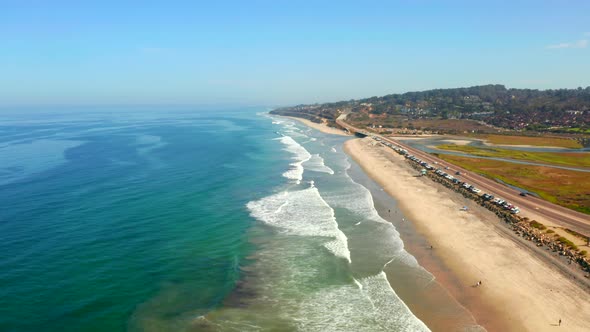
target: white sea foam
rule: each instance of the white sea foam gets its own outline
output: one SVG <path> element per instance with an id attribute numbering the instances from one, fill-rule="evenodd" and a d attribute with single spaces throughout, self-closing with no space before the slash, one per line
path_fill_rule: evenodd
<path id="1" fill-rule="evenodd" d="M 306 161 L 303 165 L 306 170 L 308 170 L 330 174 L 334 174 L 334 171 L 329 167 L 325 165 L 324 160 L 319 154 L 313 154 L 310 159 Z"/>
<path id="2" fill-rule="evenodd" d="M 291 235 L 304 236 L 314 236 L 331 238 L 324 243 L 324 247 L 337 256 L 344 258 L 349 262 L 351 261 L 346 237 L 339 228 L 334 215 L 334 211 L 322 198 L 317 188 L 312 185 L 306 189 L 295 191 L 286 191 L 266 197 L 260 200 L 249 202 L 247 206 L 251 212 L 252 216 L 268 225 L 275 227 L 284 232 Z"/>
<path id="3" fill-rule="evenodd" d="M 369 298 L 375 309 L 374 314 L 378 321 L 382 322 L 384 327 L 396 326 L 396 331 L 429 331 L 426 325 L 420 320 L 412 314 L 410 310 L 394 291 L 388 281 L 385 273 L 381 272 L 374 276 L 367 277 L 359 280 L 362 286 L 362 292 Z"/>
<path id="4" fill-rule="evenodd" d="M 293 154 L 292 160 L 296 160 L 290 164 L 291 168 L 287 171 L 283 173 L 283 176 L 289 179 L 294 180 L 299 184 L 303 177 L 304 168 L 302 164 L 310 159 L 311 155 L 305 148 L 295 141 L 292 137 L 288 136 L 283 136 L 278 139 L 286 146 L 285 150 Z"/>
<path id="5" fill-rule="evenodd" d="M 300 141 L 306 143 L 306 141 L 304 141 L 310 137 L 298 131 L 292 131 L 288 130 L 284 132 L 293 138 L 299 139 Z"/>
<path id="6" fill-rule="evenodd" d="M 420 266 L 416 259 L 410 254 L 404 250 L 404 245 L 399 233 L 392 224 L 381 217 L 375 208 L 373 198 L 369 190 L 365 187 L 357 183 L 345 172 L 346 184 L 338 187 L 327 193 L 323 193 L 324 198 L 332 207 L 345 209 L 357 216 L 362 220 L 354 224 L 359 227 L 359 223 L 366 221 L 376 223 L 371 228 L 375 235 L 372 239 L 379 243 L 380 252 L 375 253 L 374 258 L 386 262 L 384 267 L 391 262 L 395 261 L 407 266 L 411 266 L 420 270 L 420 278 L 422 278 L 427 282 L 434 280 L 434 276 L 429 272 Z M 341 161 L 347 171 L 351 167 L 350 163 L 346 161 Z M 365 235 L 372 236 L 370 233 Z"/>
<path id="7" fill-rule="evenodd" d="M 332 206 L 344 208 L 366 220 L 370 220 L 376 222 L 388 223 L 380 217 L 374 207 L 371 194 L 362 186 L 349 185 L 333 191 L 325 195 L 326 199 Z"/>
<path id="8" fill-rule="evenodd" d="M 257 281 L 262 287 L 254 305 L 235 311 L 235 318 L 221 322 L 230 330 L 255 331 L 261 329 L 329 332 L 337 331 L 428 331 L 427 327 L 413 314 L 397 295 L 387 280 L 386 273 L 413 258 L 403 250 L 403 244 L 395 228 L 379 216 L 375 210 L 372 197 L 366 188 L 354 182 L 345 172 L 350 166 L 347 160 L 329 152 L 329 145 L 323 155 L 311 154 L 298 143 L 305 140 L 293 137 L 277 138 L 293 156 L 291 179 L 301 181 L 303 172 L 298 166 L 303 166 L 306 171 L 317 169 L 325 171 L 317 174 L 319 189 L 312 180 L 296 187 L 295 191 L 283 191 L 247 204 L 251 216 L 276 230 L 272 240 L 258 252 L 256 258 L 257 270 L 261 272 Z M 336 257 L 345 259 L 349 264 L 339 259 L 337 265 L 333 264 L 331 255 L 317 252 L 322 246 Z M 272 321 L 266 322 L 251 317 L 272 317 Z M 328 176 L 326 160 L 332 168 L 328 168 L 336 175 Z M 336 207 L 338 212 L 338 224 L 335 217 Z M 353 250 L 352 263 L 349 245 Z M 286 325 L 272 325 L 283 321 Z M 240 324 L 226 325 L 236 321 Z"/>
<path id="9" fill-rule="evenodd" d="M 300 310 L 293 316 L 296 316 L 298 330 L 305 331 L 320 331 L 324 332 L 339 331 L 429 331 L 426 325 L 413 314 L 389 285 L 384 271 L 376 275 L 357 280 L 350 285 L 327 287 L 311 294 L 302 302 Z"/>

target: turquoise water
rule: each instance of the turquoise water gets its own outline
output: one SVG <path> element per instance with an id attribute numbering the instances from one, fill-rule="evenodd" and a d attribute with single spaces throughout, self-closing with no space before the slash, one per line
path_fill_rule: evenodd
<path id="1" fill-rule="evenodd" d="M 272 118 L 263 109 L 211 110 L 173 108 L 39 110 L 7 114 L 0 124 L 0 296 L 0 331 L 421 331 L 429 331 L 389 285 L 392 280 L 405 280 L 411 289 L 426 291 L 435 279 L 407 253 L 395 227 L 377 214 L 370 192 L 350 177 L 351 162 L 341 149 L 346 138 L 323 134 L 289 120 Z"/>
<path id="2" fill-rule="evenodd" d="M 287 153 L 269 139 L 277 135 L 270 130 L 271 122 L 256 115 L 257 110 L 224 111 L 152 110 L 114 110 L 102 111 L 81 109 L 67 113 L 46 115 L 38 111 L 25 114 L 4 116 L 0 128 L 0 262 L 0 331 L 120 331 L 128 328 L 134 313 L 153 298 L 165 296 L 166 305 L 158 309 L 158 316 L 199 315 L 218 305 L 232 289 L 239 275 L 238 267 L 252 247 L 244 235 L 253 222 L 245 206 L 252 199 L 266 195 L 283 180 L 281 172 Z"/>

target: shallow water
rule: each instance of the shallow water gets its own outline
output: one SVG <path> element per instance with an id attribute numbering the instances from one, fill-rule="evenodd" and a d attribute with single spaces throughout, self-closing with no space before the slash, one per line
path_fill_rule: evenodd
<path id="1" fill-rule="evenodd" d="M 0 205 L 1 256 L 0 261 L 0 330 L 15 331 L 190 331 L 195 330 L 238 331 L 425 331 L 429 330 L 400 298 L 415 295 L 420 303 L 425 292 L 437 283 L 405 249 L 396 228 L 377 213 L 371 192 L 352 178 L 356 165 L 340 150 L 345 137 L 325 135 L 293 121 L 270 117 L 261 109 L 222 110 L 166 109 L 87 109 L 56 114 L 48 111 L 13 115 L 0 125 Z M 433 302 L 440 304 L 451 303 L 442 297 Z"/>

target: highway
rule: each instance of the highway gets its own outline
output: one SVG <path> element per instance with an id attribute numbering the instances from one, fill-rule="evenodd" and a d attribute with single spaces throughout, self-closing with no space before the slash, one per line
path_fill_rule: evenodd
<path id="1" fill-rule="evenodd" d="M 534 215 L 539 215 L 556 225 L 568 228 L 590 237 L 590 216 L 552 203 L 530 195 L 524 196 L 520 196 L 520 192 L 507 186 L 447 162 L 432 155 L 409 146 L 396 140 L 358 129 L 339 119 L 337 123 L 351 132 L 357 132 L 377 136 L 385 141 L 399 146 L 406 150 L 411 154 L 434 166 L 435 163 L 443 167 L 450 167 L 445 171 L 449 174 L 480 189 L 484 192 L 501 198 L 520 208 L 521 214 L 535 220 Z M 462 175 L 454 175 L 458 170 Z"/>

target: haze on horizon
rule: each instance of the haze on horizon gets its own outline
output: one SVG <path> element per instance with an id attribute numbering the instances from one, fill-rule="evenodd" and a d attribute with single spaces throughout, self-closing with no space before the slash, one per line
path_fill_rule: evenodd
<path id="1" fill-rule="evenodd" d="M 388 1 L 345 2 L 341 1 L 259 1 L 249 2 L 227 1 L 212 3 L 184 1 L 150 3 L 109 1 L 85 5 L 77 1 L 11 1 L 3 3 L 0 15 L 0 106 L 47 104 L 236 104 L 281 105 L 333 101 L 436 88 L 448 88 L 493 83 L 518 88 L 573 88 L 590 85 L 590 1 L 532 1 L 484 3 L 473 1 Z"/>

